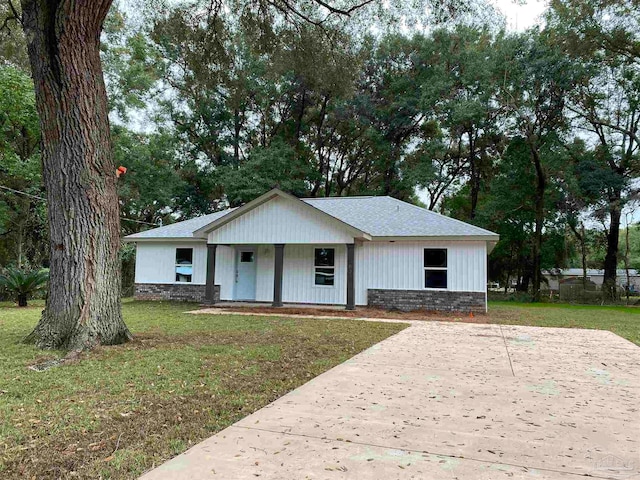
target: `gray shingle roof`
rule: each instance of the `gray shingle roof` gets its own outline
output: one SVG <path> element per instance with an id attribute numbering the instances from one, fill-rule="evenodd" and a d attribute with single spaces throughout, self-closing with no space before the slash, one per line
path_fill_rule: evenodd
<path id="1" fill-rule="evenodd" d="M 366 197 L 337 197 L 300 199 L 306 203 L 374 237 L 459 237 L 492 236 L 497 240 L 497 234 L 469 224 L 387 196 L 368 196 Z M 178 238 L 194 238 L 192 233 L 235 209 L 229 209 L 223 211 L 166 226 L 153 229 L 125 237 L 130 240 L 143 239 Z"/>
<path id="2" fill-rule="evenodd" d="M 398 236 L 460 236 L 497 235 L 492 232 L 402 201 L 388 196 L 371 196 L 369 197 L 333 197 L 301 199 L 307 203 L 373 236 L 383 236 L 387 237 Z"/>
<path id="3" fill-rule="evenodd" d="M 233 208 L 206 215 L 168 225 L 129 235 L 124 238 L 133 240 L 138 239 L 178 238 L 183 239 L 193 238 L 193 234 L 196 230 L 209 224 L 234 210 Z"/>

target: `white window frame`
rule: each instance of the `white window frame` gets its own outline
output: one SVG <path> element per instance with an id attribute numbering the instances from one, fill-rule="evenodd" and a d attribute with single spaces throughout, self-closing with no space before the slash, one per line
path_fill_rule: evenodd
<path id="1" fill-rule="evenodd" d="M 449 258 L 448 249 L 443 247 L 423 247 L 423 289 L 427 290 L 431 290 L 440 291 L 449 289 L 449 283 L 448 266 Z M 445 253 L 445 267 L 440 267 L 424 266 L 426 253 L 427 250 L 443 250 Z M 446 287 L 427 287 L 426 282 L 426 271 L 446 271 Z"/>
<path id="2" fill-rule="evenodd" d="M 336 284 L 336 248 L 334 247 L 315 246 L 313 250 L 313 288 L 335 288 Z M 315 264 L 316 256 L 316 250 L 333 250 L 333 266 L 318 266 Z M 333 269 L 333 285 L 322 285 L 316 283 L 316 275 L 317 269 Z"/>
<path id="3" fill-rule="evenodd" d="M 176 247 L 174 254 L 174 284 L 194 284 L 194 273 L 195 275 L 194 266 L 194 247 Z M 192 271 L 191 276 L 191 281 L 181 281 L 175 280 L 177 273 L 177 268 L 186 266 L 191 266 Z M 191 249 L 191 264 L 179 264 L 177 261 L 177 251 L 180 249 Z"/>

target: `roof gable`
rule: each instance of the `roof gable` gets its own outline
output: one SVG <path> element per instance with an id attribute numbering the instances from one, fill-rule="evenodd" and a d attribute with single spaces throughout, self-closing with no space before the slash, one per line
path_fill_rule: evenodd
<path id="1" fill-rule="evenodd" d="M 193 233 L 195 237 L 208 237 L 211 239 L 210 233 L 262 206 L 268 202 L 279 199 L 297 206 L 299 211 L 307 213 L 311 218 L 315 215 L 320 217 L 320 221 L 346 231 L 354 238 L 359 238 L 370 239 L 370 236 L 365 232 L 338 218 L 333 216 L 302 201 L 301 200 L 278 189 L 273 190 L 234 210 L 234 212 L 219 218 L 197 230 Z M 298 222 L 303 221 L 302 216 L 298 215 Z"/>

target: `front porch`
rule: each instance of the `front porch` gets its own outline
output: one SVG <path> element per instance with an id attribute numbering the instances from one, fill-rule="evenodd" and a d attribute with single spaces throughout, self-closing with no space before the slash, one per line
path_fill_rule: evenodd
<path id="1" fill-rule="evenodd" d="M 229 301 L 219 301 L 212 305 L 206 304 L 202 306 L 223 309 L 232 309 L 237 308 L 250 309 L 273 308 L 272 303 L 268 302 Z M 345 307 L 341 305 L 312 304 L 290 303 L 283 303 L 283 305 L 275 308 L 287 309 L 320 310 L 329 310 L 342 311 Z"/>
<path id="2" fill-rule="evenodd" d="M 231 301 L 236 306 L 241 302 L 263 306 L 270 304 L 274 307 L 282 307 L 287 305 L 316 304 L 334 308 L 355 309 L 355 243 L 337 244 L 308 244 L 304 243 L 290 244 L 279 243 L 269 244 L 243 244 L 227 245 L 208 243 L 206 250 L 206 278 L 203 304 L 212 305 Z"/>

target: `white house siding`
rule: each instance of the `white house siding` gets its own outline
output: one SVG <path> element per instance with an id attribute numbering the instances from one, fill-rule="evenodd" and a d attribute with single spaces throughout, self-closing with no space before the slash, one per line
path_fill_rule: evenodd
<path id="1" fill-rule="evenodd" d="M 396 242 L 365 242 L 355 246 L 355 277 L 356 305 L 367 305 L 367 290 L 371 288 L 379 289 L 416 290 L 424 290 L 424 271 L 423 254 L 424 248 L 446 248 L 448 252 L 448 290 L 455 291 L 486 292 L 486 242 L 460 241 L 432 241 L 408 242 L 398 241 Z"/>
<path id="2" fill-rule="evenodd" d="M 283 267 L 283 301 L 292 303 L 346 304 L 346 245 L 327 245 L 317 244 L 315 245 L 289 245 L 285 247 Z M 315 286 L 314 249 L 318 247 L 335 248 L 335 275 L 334 286 Z"/>
<path id="3" fill-rule="evenodd" d="M 136 252 L 135 283 L 175 284 L 175 261 L 177 248 L 193 248 L 193 273 L 192 284 L 201 285 L 206 284 L 206 269 L 207 249 L 206 244 L 199 242 L 176 242 L 172 243 L 158 242 L 138 242 Z M 221 298 L 232 298 L 229 290 L 233 288 L 234 268 L 234 249 L 224 246 L 218 246 L 216 258 L 216 283 L 221 285 Z"/>
<path id="4" fill-rule="evenodd" d="M 287 244 L 284 249 L 283 274 L 283 301 L 289 303 L 303 303 L 342 304 L 346 303 L 346 245 L 325 244 L 303 245 Z M 269 302 L 273 301 L 274 271 L 274 247 L 270 245 L 257 245 L 256 249 L 257 261 L 256 288 L 256 301 Z M 331 287 L 315 286 L 314 249 L 319 247 L 335 248 L 335 275 L 335 285 Z M 218 281 L 216 276 L 216 283 L 221 283 L 222 290 L 221 295 L 222 300 L 233 300 L 233 287 L 229 289 L 231 296 L 226 293 L 225 285 Z"/>
<path id="5" fill-rule="evenodd" d="M 308 244 L 316 242 L 325 243 L 348 243 L 353 242 L 353 237 L 345 227 L 337 221 L 303 203 L 281 198 L 274 198 L 211 232 L 208 236 L 208 243 L 221 244 L 274 244 L 278 243 L 293 244 Z"/>
<path id="6" fill-rule="evenodd" d="M 256 290 L 256 301 L 272 302 L 273 298 L 274 276 L 274 266 L 275 258 L 274 247 L 271 245 L 261 245 L 256 248 L 257 255 Z"/>
<path id="7" fill-rule="evenodd" d="M 220 286 L 220 299 L 229 300 L 233 299 L 233 291 L 235 275 L 235 250 L 233 247 L 218 245 L 216 253 L 215 283 Z M 206 273 L 206 256 L 205 258 L 205 262 L 202 266 Z"/>
<path id="8" fill-rule="evenodd" d="M 372 241 L 357 244 L 355 248 L 355 277 L 356 305 L 367 305 L 367 289 L 424 290 L 423 248 L 448 248 L 448 290 L 457 291 L 486 292 L 486 242 L 461 241 L 379 242 Z M 346 304 L 346 242 L 337 244 L 319 242 L 307 245 L 286 244 L 284 252 L 283 301 L 290 303 Z M 206 244 L 193 242 L 149 243 L 139 242 L 137 246 L 136 267 L 136 283 L 175 284 L 175 248 L 194 247 L 194 271 L 193 284 L 205 285 L 206 281 Z M 270 302 L 273 298 L 274 260 L 274 245 L 255 245 L 257 259 L 256 301 Z M 232 246 L 218 245 L 216 259 L 216 284 L 221 285 L 220 300 L 234 300 L 236 248 Z M 314 286 L 314 249 L 318 247 L 331 247 L 336 249 L 335 283 L 333 287 Z"/>

